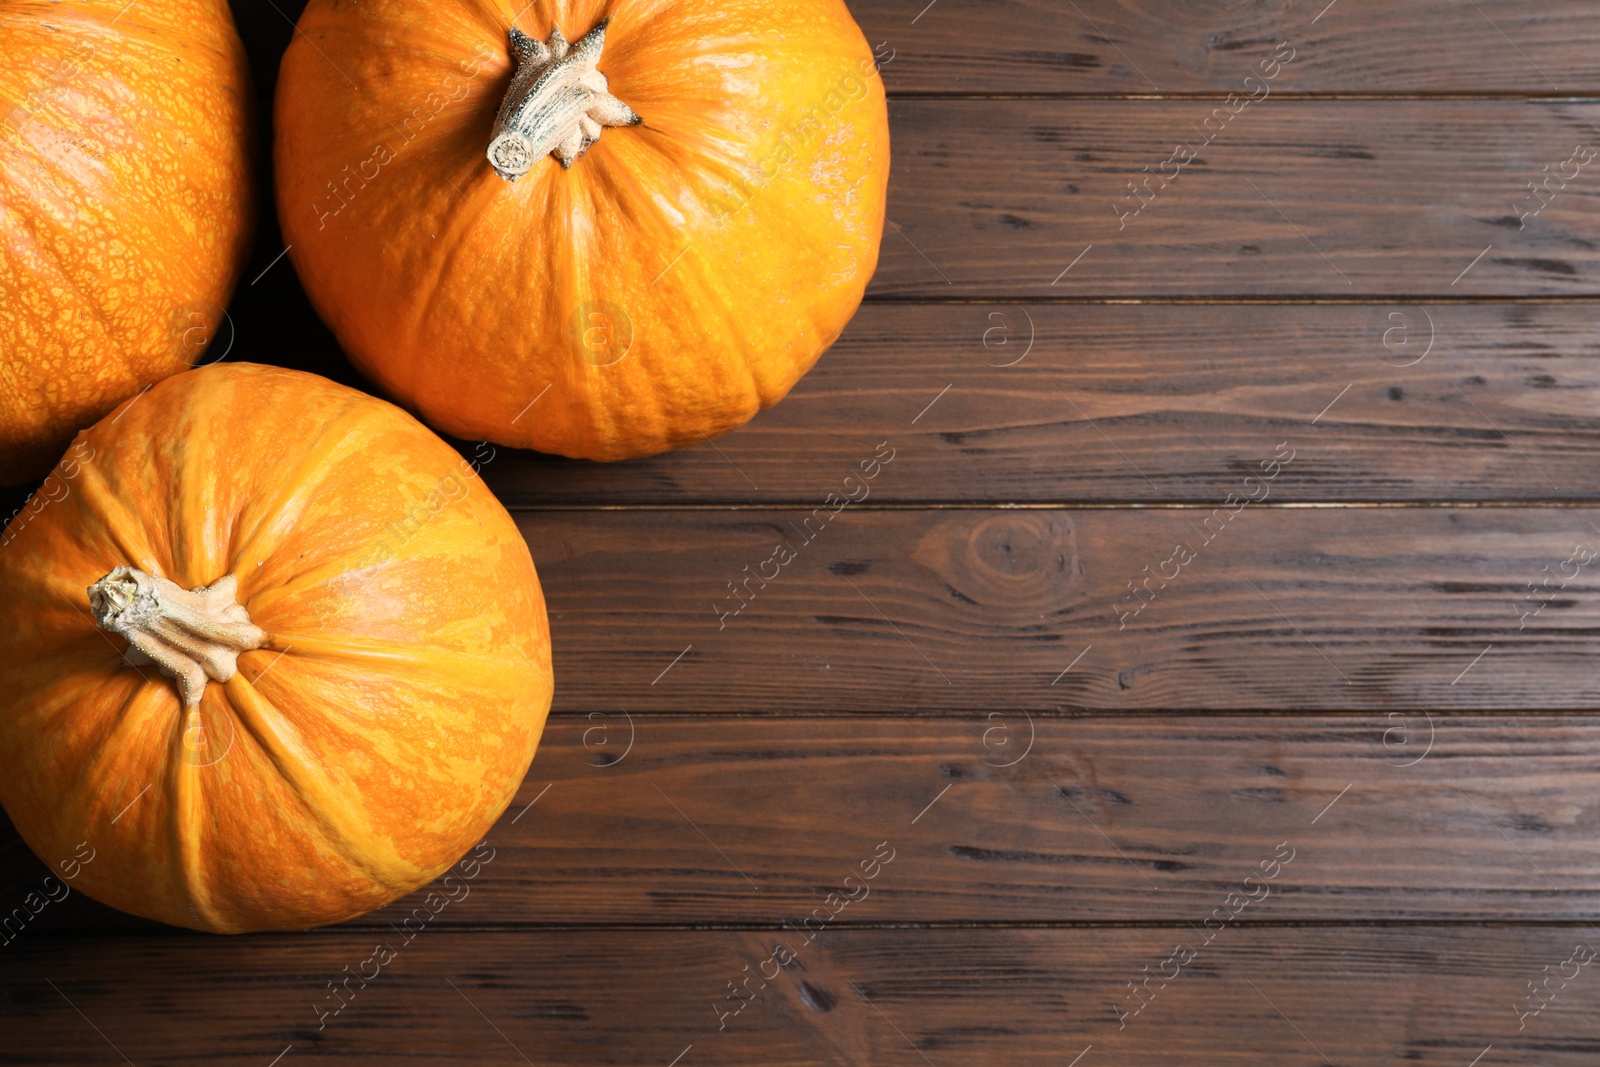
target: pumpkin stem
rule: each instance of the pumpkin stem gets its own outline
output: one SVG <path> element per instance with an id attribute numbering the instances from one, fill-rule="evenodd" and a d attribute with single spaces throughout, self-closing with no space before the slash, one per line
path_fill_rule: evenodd
<path id="1" fill-rule="evenodd" d="M 554 28 L 547 42 L 541 42 L 512 27 L 509 31 L 510 49 L 516 65 L 515 73 L 494 121 L 486 156 L 501 178 L 512 182 L 530 170 L 539 158 L 553 151 L 564 167 L 570 167 L 600 136 L 604 126 L 632 126 L 644 121 L 629 106 L 610 94 L 606 76 L 597 70 L 608 20 L 602 20 L 573 46 Z"/>
<path id="2" fill-rule="evenodd" d="M 94 620 L 102 629 L 124 637 L 132 644 L 125 657 L 132 666 L 155 664 L 177 681 L 186 708 L 197 708 L 208 679 L 226 683 L 237 672 L 238 653 L 262 647 L 268 641 L 264 631 L 252 624 L 245 608 L 236 600 L 237 582 L 232 574 L 207 587 L 188 591 L 166 578 L 154 577 L 134 568 L 119 566 L 87 589 Z"/>

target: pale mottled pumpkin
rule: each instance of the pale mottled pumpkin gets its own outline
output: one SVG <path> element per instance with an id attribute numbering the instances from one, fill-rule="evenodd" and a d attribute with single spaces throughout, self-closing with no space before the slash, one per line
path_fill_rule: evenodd
<path id="1" fill-rule="evenodd" d="M 395 406 L 308 374 L 228 362 L 166 379 L 78 437 L 53 480 L 65 484 L 0 546 L 0 801 L 26 843 L 53 868 L 93 850 L 72 884 L 103 903 L 166 923 L 222 932 L 306 927 L 342 921 L 376 908 L 432 880 L 486 834 L 527 772 L 552 696 L 549 632 L 540 586 L 525 542 L 511 518 L 452 448 Z"/>

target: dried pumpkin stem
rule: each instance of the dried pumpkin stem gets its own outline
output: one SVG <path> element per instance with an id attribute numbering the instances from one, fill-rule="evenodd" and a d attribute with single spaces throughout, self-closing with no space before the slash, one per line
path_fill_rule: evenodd
<path id="1" fill-rule="evenodd" d="M 208 680 L 226 682 L 236 674 L 239 653 L 264 646 L 268 636 L 252 623 L 245 608 L 237 602 L 237 581 L 231 574 L 210 586 L 187 591 L 167 578 L 154 577 L 134 568 L 119 566 L 87 589 L 95 622 L 104 630 L 125 637 L 132 645 L 125 657 L 134 665 L 154 664 L 177 680 L 184 705 L 190 709 L 198 706 Z"/>
<path id="2" fill-rule="evenodd" d="M 496 173 L 511 182 L 529 171 L 540 157 L 553 152 L 567 168 L 597 140 L 605 126 L 632 126 L 644 121 L 632 109 L 609 92 L 606 76 L 597 70 L 608 22 L 604 19 L 572 46 L 557 28 L 544 43 L 513 28 L 509 29 L 510 47 L 517 68 L 494 121 L 487 156 Z"/>

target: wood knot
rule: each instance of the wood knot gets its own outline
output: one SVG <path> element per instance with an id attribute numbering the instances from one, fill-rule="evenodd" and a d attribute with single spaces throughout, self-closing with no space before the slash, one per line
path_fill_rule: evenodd
<path id="1" fill-rule="evenodd" d="M 988 610 L 1018 614 L 1035 623 L 1040 615 L 1059 610 L 1082 575 L 1072 520 L 1058 513 L 1021 511 L 960 516 L 945 520 L 925 538 L 913 554 L 917 561 L 936 570 L 944 579 L 951 598 Z"/>
<path id="2" fill-rule="evenodd" d="M 821 1013 L 831 1012 L 837 1004 L 836 998 L 826 990 L 816 987 L 805 981 L 801 981 L 798 987 L 799 998 L 809 1009 Z"/>

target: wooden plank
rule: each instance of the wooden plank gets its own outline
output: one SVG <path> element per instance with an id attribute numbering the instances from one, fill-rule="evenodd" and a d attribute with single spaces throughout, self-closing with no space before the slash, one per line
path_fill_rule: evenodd
<path id="1" fill-rule="evenodd" d="M 511 507 L 705 503 L 807 505 L 821 500 L 886 439 L 900 456 L 869 489 L 871 503 L 1005 502 L 1024 503 L 1205 502 L 1224 498 L 1263 448 L 1313 430 L 1316 456 L 1276 480 L 1273 501 L 1600 500 L 1596 413 L 1600 407 L 1600 319 L 1588 306 L 1527 304 L 1217 305 L 1077 306 L 975 303 L 946 305 L 866 304 L 835 346 L 784 402 L 716 443 L 606 467 L 510 449 L 460 445 L 501 500 Z M 247 360 L 270 360 L 286 349 L 268 323 L 287 321 L 282 308 L 254 304 L 240 322 L 239 347 Z M 343 364 L 335 351 L 301 367 L 322 373 Z M 17 492 L 0 518 L 24 503 Z"/>
<path id="2" fill-rule="evenodd" d="M 1359 297 L 1595 295 L 1600 277 L 1599 157 L 1573 155 L 1577 145 L 1600 153 L 1600 104 L 1496 100 L 1326 101 L 1267 98 L 1253 104 L 1192 101 L 903 100 L 890 103 L 896 158 L 890 186 L 887 235 L 872 293 L 878 296 L 1101 297 L 1300 295 Z M 1527 184 L 1544 180 L 1546 164 L 1553 176 L 1542 211 Z"/>
<path id="3" fill-rule="evenodd" d="M 1600 71 L 1586 45 L 1600 29 L 1594 9 L 1581 0 L 1547 0 L 1535 6 L 1513 0 L 1416 0 L 1400 6 L 1376 0 L 1339 0 L 1323 14 L 1323 2 L 1258 5 L 1247 8 L 1207 5 L 1154 6 L 1087 0 L 1062 5 L 1038 0 L 941 0 L 906 3 L 889 0 L 850 0 L 849 8 L 885 63 L 882 76 L 890 93 L 990 94 L 1057 93 L 1224 93 L 1240 90 L 1243 78 L 1256 71 L 1257 53 L 1285 40 L 1296 48 L 1296 58 L 1273 83 L 1275 93 L 1471 92 L 1592 94 L 1600 90 Z M 282 52 L 305 0 L 232 0 L 263 100 L 269 100 Z"/>
<path id="4" fill-rule="evenodd" d="M 1263 448 L 1314 431 L 1315 457 L 1275 482 L 1273 501 L 1594 499 L 1600 495 L 1600 467 L 1594 463 L 1600 395 L 1600 334 L 1593 308 L 1567 305 L 1138 305 L 1076 306 L 975 303 L 931 306 L 868 304 L 836 345 L 783 403 L 717 444 L 607 467 L 505 449 L 464 448 L 468 456 L 493 455 L 482 474 L 502 501 L 517 506 L 706 502 L 807 504 L 823 499 L 880 441 L 889 440 L 901 456 L 870 488 L 872 502 L 1204 502 L 1224 498 Z"/>
<path id="5" fill-rule="evenodd" d="M 560 710 L 579 713 L 864 712 L 1038 710 L 1588 710 L 1600 708 L 1600 678 L 1589 664 L 1600 621 L 1594 559 L 1600 548 L 1600 512 L 1582 508 L 1281 508 L 1247 503 L 1271 483 L 1240 472 L 1240 488 L 1211 507 L 1146 509 L 884 509 L 734 510 L 524 512 L 518 519 L 539 568 L 551 616 Z M 1314 463 L 1314 446 L 1292 461 Z"/>
<path id="6" fill-rule="evenodd" d="M 778 511 L 538 512 L 519 517 L 540 570 L 551 613 L 559 708 L 584 712 L 846 711 L 1068 709 L 1327 710 L 1600 708 L 1600 679 L 1589 663 L 1600 617 L 1594 564 L 1580 557 L 1600 550 L 1600 513 L 1578 508 L 1260 508 L 1239 502 L 1264 490 L 1244 469 L 1234 501 L 1203 509 L 1069 511 L 1052 509 L 851 510 Z M 1290 466 L 1316 464 L 1316 446 L 1296 437 Z"/>
<path id="7" fill-rule="evenodd" d="M 1274 93 L 1409 93 L 1428 92 L 1593 94 L 1600 86 L 1600 70 L 1586 45 L 1600 30 L 1594 6 L 1575 0 L 1530 4 L 1509 0 L 1426 0 L 1397 4 L 1374 0 L 1345 0 L 1248 5 L 1132 4 L 1100 0 L 1054 3 L 1043 0 L 937 0 L 933 4 L 851 0 L 850 6 L 871 43 L 889 42 L 883 80 L 891 92 L 962 93 L 1164 93 L 1242 91 L 1243 78 L 1256 73 L 1258 57 L 1285 40 L 1296 49 L 1296 57 L 1273 82 Z"/>
<path id="8" fill-rule="evenodd" d="M 1596 295 L 1600 234 L 1598 159 L 1574 152 L 1580 144 L 1600 150 L 1600 103 L 1493 99 L 1333 100 L 1268 97 L 1245 105 L 1218 100 L 1048 100 L 898 99 L 890 102 L 895 158 L 889 193 L 888 227 L 870 297 L 1089 298 L 1295 296 L 1392 299 Z M 281 264 L 260 283 L 272 287 L 248 300 L 302 299 Z M 289 353 L 328 342 L 316 326 L 296 334 L 269 323 L 268 334 L 290 337 Z M 264 336 L 238 321 L 240 344 L 260 346 Z M 265 239 L 256 260 L 270 260 L 282 244 Z M 1181 143 L 1198 154 L 1180 167 L 1173 152 Z M 1549 176 L 1540 200 L 1527 187 Z"/>
<path id="9" fill-rule="evenodd" d="M 1600 15 L 1580 0 L 1530 6 L 1509 0 L 1441 0 L 1385 7 L 1377 0 L 1342 0 L 1309 33 L 1292 39 L 1295 57 L 1268 83 L 1242 81 L 1277 52 L 1277 25 L 1305 18 L 1298 6 L 1179 14 L 1162 7 L 1129 14 L 1125 5 L 1080 4 L 1116 43 L 1095 45 L 1096 52 L 1173 57 L 1147 69 L 1156 80 L 1224 95 L 1220 100 L 892 100 L 895 159 L 886 238 L 873 296 L 1376 295 L 1594 295 L 1600 222 L 1596 222 L 1594 164 L 1567 163 L 1577 145 L 1599 142 L 1600 105 L 1498 99 L 1377 101 L 1292 99 L 1294 90 L 1552 90 L 1529 60 L 1569 92 L 1600 77 L 1587 46 Z M 1084 49 L 1088 24 L 1069 6 L 1024 0 L 941 0 L 912 26 L 898 4 L 861 11 L 870 38 L 897 49 L 884 75 L 890 89 L 1021 92 L 1040 88 L 1020 71 Z M 266 100 L 283 42 L 265 32 L 254 59 Z M 263 5 L 242 18 L 287 40 L 287 21 Z M 1118 90 L 1150 91 L 1138 75 L 1101 63 Z M 1540 207 L 1526 186 L 1549 175 L 1549 205 L 1519 225 L 1517 215 Z M 283 247 L 268 226 L 255 259 L 262 269 Z M 1181 142 L 1199 153 L 1190 163 L 1163 165 Z M 1014 59 L 988 45 L 995 32 L 1015 42 Z M 270 273 L 269 296 L 293 274 Z M 993 73 L 975 83 L 966 73 L 980 64 Z M 1089 245 L 1095 246 L 1064 277 L 1061 272 Z M 326 343 L 315 328 L 297 342 Z M 1128 186 L 1156 174 L 1137 196 Z M 938 40 L 924 48 L 914 35 L 927 33 Z"/>
<path id="10" fill-rule="evenodd" d="M 1209 945 L 1195 928 L 829 930 L 810 943 L 786 932 L 558 930 L 523 936 L 420 931 L 412 941 L 365 932 L 299 937 L 126 936 L 45 938 L 12 948 L 0 981 L 8 1021 L 5 1057 L 13 1063 L 201 1063 L 258 1066 L 324 1054 L 365 1062 L 537 1064 L 764 1065 L 979 1063 L 1169 1065 L 1288 1065 L 1390 1063 L 1467 1067 L 1476 1055 L 1499 1067 L 1588 1066 L 1596 1056 L 1595 933 L 1590 926 L 1217 929 Z M 1553 999 L 1529 1016 L 1527 983 L 1547 980 Z M 1190 952 L 1180 967 L 1172 953 L 1180 943 Z M 386 939 L 390 958 L 373 954 Z"/>
<path id="11" fill-rule="evenodd" d="M 431 926 L 544 927 L 566 924 L 813 924 L 838 909 L 830 923 L 1162 922 L 1204 917 L 1286 840 L 1295 857 L 1239 917 L 1239 922 L 1421 920 L 1580 921 L 1600 907 L 1600 849 L 1580 799 L 1600 793 L 1600 718 L 1378 714 L 1357 718 L 1195 717 L 1047 718 L 1018 713 L 955 719 L 554 717 L 521 794 L 487 836 L 492 852 L 463 907 L 450 907 Z M 17 890 L 0 896 L 0 918 L 35 900 L 23 924 L 5 929 L 0 943 L 68 930 L 152 928 L 74 894 L 64 896 L 61 879 L 43 885 L 44 865 L 13 857 L 2 870 Z M 348 926 L 388 930 L 428 900 L 421 892 Z M 844 906 L 830 892 L 859 897 Z M 879 876 L 863 881 L 862 861 Z"/>
<path id="12" fill-rule="evenodd" d="M 1589 49 L 1600 15 L 1581 0 L 1225 5 L 855 0 L 868 40 L 886 45 L 897 158 L 883 266 L 853 329 L 790 401 L 718 446 L 606 469 L 501 452 L 485 476 L 521 515 L 549 595 L 561 683 L 548 738 L 472 889 L 411 941 L 397 930 L 425 893 L 350 926 L 303 935 L 217 938 L 152 928 L 71 896 L 0 948 L 0 1063 L 293 1063 L 311 1053 L 422 1063 L 874 1063 L 1583 1065 L 1595 1061 L 1595 848 L 1588 832 L 1600 709 L 1590 663 L 1597 624 L 1588 545 L 1600 547 L 1600 510 L 1528 505 L 1593 500 L 1594 334 L 1587 303 L 1467 305 L 1472 298 L 1590 300 L 1600 238 L 1588 165 L 1535 217 L 1525 185 L 1600 137 L 1600 103 L 1498 99 L 1306 100 L 1305 94 L 1590 94 L 1600 79 Z M 358 383 L 283 262 L 235 301 L 226 358 L 285 362 Z M 1158 168 L 1286 40 L 1295 58 L 1140 210 L 1126 183 Z M 264 102 L 299 3 L 237 2 Z M 797 529 L 883 443 L 896 451 L 871 477 L 871 498 L 829 518 L 813 543 Z M 0 829 L 0 915 L 44 870 Z M 887 846 L 895 856 L 814 941 L 817 908 Z M 1282 444 L 1295 450 L 1262 503 L 1214 514 Z M 780 538 L 799 548 L 735 615 L 730 582 L 759 569 Z M 726 994 L 782 942 L 799 950 L 746 1004 Z M 345 1004 L 330 986 L 368 961 L 380 939 L 400 951 Z M 1279 504 L 1453 500 L 1515 508 L 1279 508 Z M 1126 586 L 1171 563 L 1179 540 L 1199 550 L 1142 599 Z M 972 508 L 1001 502 L 1027 505 L 1189 503 L 1196 509 Z M 1088 102 L 1031 96 L 1148 93 L 1213 97 Z M 1200 946 L 1174 977 L 1130 987 L 1170 963 L 1175 943 Z M 251 279 L 282 250 L 268 220 Z M 1412 349 L 1421 316 L 1438 348 L 1409 367 Z M 1560 994 L 1534 1016 L 1528 990 L 1543 980 Z M 1008 368 L 1013 349 L 1025 321 L 1039 346 Z M 1218 923 L 1252 884 L 1268 895 Z"/>

